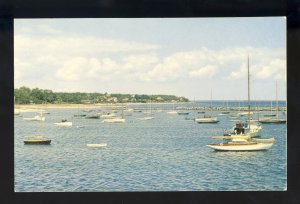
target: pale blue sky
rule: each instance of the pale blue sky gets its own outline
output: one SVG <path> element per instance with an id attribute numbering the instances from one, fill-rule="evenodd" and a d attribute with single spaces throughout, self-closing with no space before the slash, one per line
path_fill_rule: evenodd
<path id="1" fill-rule="evenodd" d="M 275 81 L 278 80 L 278 93 L 280 99 L 286 99 L 286 17 L 270 17 L 266 18 L 180 18 L 122 19 L 118 18 L 112 19 L 15 19 L 15 87 L 25 86 L 51 89 L 55 91 L 76 91 L 143 94 L 173 94 L 191 99 L 210 99 L 210 89 L 213 89 L 213 99 L 233 100 L 246 99 L 247 95 L 246 65 L 248 53 L 250 57 L 251 77 L 251 95 L 253 99 L 275 99 Z"/>

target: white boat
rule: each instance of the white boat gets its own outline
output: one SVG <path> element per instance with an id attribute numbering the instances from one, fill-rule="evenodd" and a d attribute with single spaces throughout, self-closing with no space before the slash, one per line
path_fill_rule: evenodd
<path id="1" fill-rule="evenodd" d="M 167 114 L 176 115 L 179 113 L 176 111 L 175 110 L 175 106 L 173 102 L 173 110 L 168 112 L 167 113 Z"/>
<path id="2" fill-rule="evenodd" d="M 151 115 L 155 115 L 152 113 L 153 112 L 147 111 L 142 113 L 145 115 L 149 115 L 147 116 Z"/>
<path id="3" fill-rule="evenodd" d="M 202 118 L 197 118 L 193 119 L 196 121 L 194 122 L 201 123 L 218 123 L 219 121 L 217 117 L 204 117 Z"/>
<path id="4" fill-rule="evenodd" d="M 108 114 L 104 114 L 99 117 L 103 118 L 113 118 L 117 116 L 115 113 L 106 113 Z"/>
<path id="5" fill-rule="evenodd" d="M 168 112 L 166 113 L 168 114 L 178 114 L 177 111 L 170 111 Z"/>
<path id="6" fill-rule="evenodd" d="M 87 147 L 105 147 L 108 145 L 105 143 L 101 143 L 97 144 L 86 144 Z"/>
<path id="7" fill-rule="evenodd" d="M 100 116 L 105 119 L 101 121 L 104 123 L 124 123 L 125 121 L 123 108 L 122 111 L 121 116 L 116 115 L 115 113 L 111 113 L 104 115 Z"/>
<path id="8" fill-rule="evenodd" d="M 274 143 L 275 142 L 271 142 L 265 143 L 261 142 L 249 141 L 241 139 L 242 140 L 234 140 L 231 142 L 225 143 L 213 144 L 205 145 L 217 151 L 259 151 L 266 150 L 272 147 Z"/>
<path id="9" fill-rule="evenodd" d="M 226 136 L 231 135 L 245 135 L 249 134 L 252 137 L 256 137 L 260 136 L 262 129 L 262 127 L 258 124 L 253 124 L 252 120 L 250 125 L 247 123 L 243 123 L 239 122 L 235 124 L 236 125 L 232 127 L 229 133 L 225 133 Z"/>
<path id="10" fill-rule="evenodd" d="M 24 120 L 29 121 L 45 121 L 45 117 L 40 115 L 36 115 L 35 117 L 31 118 L 23 118 Z"/>
<path id="11" fill-rule="evenodd" d="M 107 118 L 103 120 L 102 121 L 102 122 L 107 123 L 124 123 L 125 122 L 125 118 Z"/>
<path id="12" fill-rule="evenodd" d="M 39 111 L 38 112 L 38 113 L 45 114 L 49 114 L 51 113 L 45 110 L 41 110 Z"/>
<path id="13" fill-rule="evenodd" d="M 141 118 L 137 118 L 140 120 L 150 120 L 155 118 L 153 117 L 145 117 Z"/>
<path id="14" fill-rule="evenodd" d="M 229 115 L 228 118 L 229 120 L 233 121 L 240 120 L 240 115 L 236 114 L 231 114 L 233 115 Z"/>
<path id="15" fill-rule="evenodd" d="M 280 118 L 279 119 L 278 112 L 278 101 L 277 86 L 277 80 L 276 83 L 276 116 L 274 117 L 266 117 L 259 119 L 259 122 L 262 123 L 270 123 L 279 124 L 286 123 L 286 119 Z"/>
<path id="16" fill-rule="evenodd" d="M 247 113 L 249 112 L 241 112 L 237 113 L 237 115 L 242 116 L 250 114 L 251 116 L 253 114 L 252 110 L 251 112 Z"/>
<path id="17" fill-rule="evenodd" d="M 54 124 L 58 126 L 72 126 L 72 122 L 65 120 L 60 121 L 62 122 L 54 123 Z"/>
<path id="18" fill-rule="evenodd" d="M 282 119 L 278 118 L 274 117 L 276 118 L 262 118 L 258 121 L 261 123 L 272 123 L 279 124 L 286 123 L 286 119 Z"/>
<path id="19" fill-rule="evenodd" d="M 247 129 L 248 129 L 249 135 L 250 133 L 252 137 L 257 137 L 261 135 L 262 127 L 258 124 L 251 124 L 250 128 L 249 130 L 249 125 Z"/>
<path id="20" fill-rule="evenodd" d="M 271 102 L 270 113 L 266 114 L 264 114 L 264 117 L 275 117 L 276 115 L 277 114 L 273 113 L 272 103 L 272 99 L 271 101 L 270 104 Z"/>
<path id="21" fill-rule="evenodd" d="M 228 100 L 226 103 L 226 107 L 224 111 L 220 111 L 222 112 L 218 115 L 228 115 L 230 113 L 228 105 Z"/>
<path id="22" fill-rule="evenodd" d="M 218 139 L 228 139 L 228 142 L 215 144 L 210 144 L 206 146 L 209 147 L 217 151 L 257 151 L 266 150 L 270 148 L 271 148 L 274 143 L 274 138 L 269 138 L 262 140 L 254 140 L 253 141 L 252 136 L 250 131 L 247 133 L 243 133 L 239 135 L 231 135 L 217 136 L 213 136 L 213 138 Z M 251 131 L 250 110 L 250 73 L 249 60 L 249 56 L 248 59 L 248 119 L 249 131 L 250 129 Z M 242 129 L 243 131 L 245 129 L 241 125 Z"/>
<path id="23" fill-rule="evenodd" d="M 143 116 L 144 115 L 146 116 L 142 118 L 138 118 L 141 120 L 149 120 L 154 118 L 153 115 L 154 115 L 152 111 L 152 106 L 151 99 L 149 105 L 149 110 L 145 112 L 143 112 Z"/>
<path id="24" fill-rule="evenodd" d="M 219 121 L 217 117 L 213 117 L 212 114 L 212 89 L 211 91 L 211 98 L 210 111 L 210 115 L 204 115 L 203 117 L 199 118 L 195 118 L 194 121 L 198 123 L 218 123 Z"/>

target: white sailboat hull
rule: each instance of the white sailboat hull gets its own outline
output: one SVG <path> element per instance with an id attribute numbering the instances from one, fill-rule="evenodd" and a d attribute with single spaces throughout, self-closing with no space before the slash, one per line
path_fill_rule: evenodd
<path id="1" fill-rule="evenodd" d="M 36 116 L 32 118 L 23 118 L 24 120 L 31 121 L 45 121 L 45 117 L 41 116 Z"/>
<path id="2" fill-rule="evenodd" d="M 214 144 L 206 145 L 206 146 L 211 148 L 217 151 L 259 151 L 266 150 L 272 147 L 273 143 L 254 143 L 236 144 L 225 144 L 219 143 L 221 144 Z"/>
<path id="3" fill-rule="evenodd" d="M 100 143 L 98 144 L 88 144 L 85 146 L 90 147 L 105 147 L 108 145 L 105 143 Z"/>
<path id="4" fill-rule="evenodd" d="M 72 122 L 61 122 L 57 123 L 54 123 L 55 125 L 60 126 L 72 126 Z"/>
<path id="5" fill-rule="evenodd" d="M 195 122 L 200 123 L 216 123 L 220 121 L 216 118 L 218 117 L 214 117 L 212 118 L 197 118 L 196 117 Z"/>
<path id="6" fill-rule="evenodd" d="M 124 123 L 125 121 L 125 119 L 123 118 L 107 118 L 109 119 L 105 119 L 101 122 L 112 123 Z"/>
<path id="7" fill-rule="evenodd" d="M 153 117 L 145 117 L 141 118 L 137 118 L 140 120 L 150 120 L 155 118 Z"/>
<path id="8" fill-rule="evenodd" d="M 285 119 L 273 118 L 263 118 L 258 121 L 261 123 L 278 123 L 276 124 L 282 123 L 286 123 L 286 120 Z"/>
<path id="9" fill-rule="evenodd" d="M 249 112 L 242 112 L 238 113 L 239 116 L 248 115 L 248 113 Z M 254 113 L 252 112 L 249 113 L 251 115 Z"/>
<path id="10" fill-rule="evenodd" d="M 117 117 L 117 115 L 115 114 L 108 114 L 106 115 L 101 115 L 101 118 L 106 118 L 104 119 L 108 118 L 106 119 L 113 118 Z"/>

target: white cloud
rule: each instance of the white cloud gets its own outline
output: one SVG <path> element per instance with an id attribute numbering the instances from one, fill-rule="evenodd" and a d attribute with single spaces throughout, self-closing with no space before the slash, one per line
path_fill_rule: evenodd
<path id="1" fill-rule="evenodd" d="M 189 72 L 189 76 L 192 78 L 210 77 L 212 77 L 214 75 L 215 75 L 217 68 L 215 65 L 208 65 L 206 66 L 205 66 L 197 70 L 196 70 Z"/>
<path id="2" fill-rule="evenodd" d="M 62 34 L 63 32 L 48 25 L 42 24 L 37 26 L 38 30 L 46 34 Z"/>
<path id="3" fill-rule="evenodd" d="M 285 78 L 285 52 L 282 50 L 273 50 L 265 48 L 244 47 L 230 48 L 215 50 L 203 47 L 196 50 L 192 50 L 172 53 L 161 55 L 159 51 L 161 49 L 160 45 L 144 42 L 146 43 L 116 39 L 82 35 L 67 35 L 48 26 L 39 26 L 38 29 L 51 35 L 36 36 L 32 36 L 28 34 L 19 34 L 15 36 L 15 65 L 16 81 L 24 78 L 36 76 L 37 81 L 42 75 L 51 78 L 56 78 L 62 81 L 75 81 L 82 82 L 90 80 L 107 81 L 121 79 L 149 82 L 164 82 L 180 80 L 197 80 L 197 78 L 208 79 L 212 77 L 222 80 L 229 80 L 242 78 L 247 76 L 246 69 L 247 55 L 250 54 L 251 73 L 254 77 L 260 80 L 270 78 L 277 79 L 281 79 Z"/>
<path id="4" fill-rule="evenodd" d="M 121 69 L 125 71 L 141 71 L 147 69 L 152 66 L 159 62 L 159 58 L 154 54 L 145 54 L 143 55 L 133 55 L 127 56 L 122 59 L 123 66 L 120 66 L 120 70 Z"/>
<path id="5" fill-rule="evenodd" d="M 286 76 L 286 60 L 278 59 L 273 59 L 275 60 L 271 60 L 268 64 L 265 65 L 257 72 L 256 77 L 260 79 L 264 79 L 268 78 L 279 79 L 285 80 Z"/>
<path id="6" fill-rule="evenodd" d="M 236 71 L 232 71 L 228 77 L 226 78 L 229 80 L 233 80 L 243 78 L 247 76 L 247 69 L 245 64 L 244 63 L 240 69 Z"/>
<path id="7" fill-rule="evenodd" d="M 80 57 L 78 58 L 76 58 L 66 61 L 62 67 L 56 71 L 56 76 L 61 79 L 66 80 L 71 80 L 71 81 L 75 80 L 79 80 L 86 72 L 87 67 L 88 63 L 87 59 Z"/>

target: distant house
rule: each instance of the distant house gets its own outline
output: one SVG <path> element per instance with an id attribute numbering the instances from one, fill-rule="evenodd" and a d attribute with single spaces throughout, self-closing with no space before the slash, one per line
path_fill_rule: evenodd
<path id="1" fill-rule="evenodd" d="M 159 97 L 157 97 L 156 100 L 159 101 L 163 101 L 163 98 Z"/>

